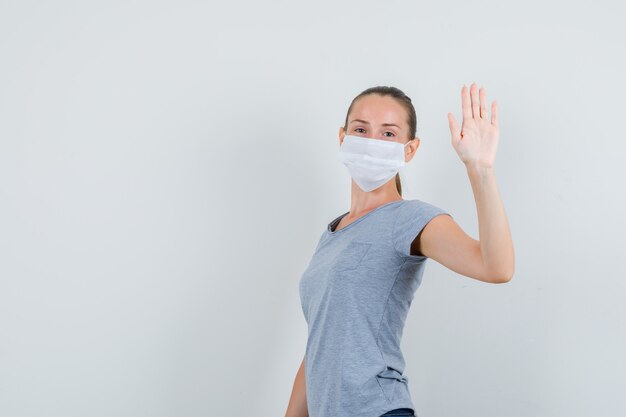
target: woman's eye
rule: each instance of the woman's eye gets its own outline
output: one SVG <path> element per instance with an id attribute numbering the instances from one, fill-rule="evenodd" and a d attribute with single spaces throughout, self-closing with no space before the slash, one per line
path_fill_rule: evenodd
<path id="1" fill-rule="evenodd" d="M 362 128 L 356 128 L 355 131 L 362 130 L 364 129 Z M 359 132 L 357 133 L 361 133 L 363 132 Z"/>
<path id="2" fill-rule="evenodd" d="M 392 133 L 392 137 L 393 136 L 395 136 L 395 134 L 393 134 L 393 132 L 391 132 L 388 131 L 384 133 Z"/>

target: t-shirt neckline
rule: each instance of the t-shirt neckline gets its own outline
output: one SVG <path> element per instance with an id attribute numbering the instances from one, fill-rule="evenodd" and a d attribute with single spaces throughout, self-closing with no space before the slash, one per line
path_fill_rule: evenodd
<path id="1" fill-rule="evenodd" d="M 337 217 L 328 224 L 326 232 L 330 235 L 335 235 L 345 230 L 350 228 L 354 225 L 360 222 L 372 214 L 387 206 L 405 201 L 404 199 L 400 199 L 383 204 L 373 209 L 369 212 L 355 220 L 341 229 L 333 231 L 332 226 L 337 223 L 337 225 L 342 218 L 349 213 L 349 211 L 344 213 Z"/>

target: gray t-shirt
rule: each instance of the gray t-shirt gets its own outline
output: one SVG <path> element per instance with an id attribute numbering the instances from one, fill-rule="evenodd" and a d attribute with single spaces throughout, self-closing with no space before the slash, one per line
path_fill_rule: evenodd
<path id="1" fill-rule="evenodd" d="M 347 212 L 334 219 L 322 234 L 314 253 L 299 282 L 299 290 L 302 308 L 308 327 L 305 361 L 306 391 L 309 417 L 376 417 L 395 408 L 415 408 L 411 399 L 400 342 L 406 317 L 416 290 L 420 284 L 427 257 L 410 255 L 410 245 L 417 235 L 432 218 L 441 214 L 451 215 L 438 207 L 419 200 L 398 200 L 381 205 L 339 230 L 335 230 L 337 224 Z"/>

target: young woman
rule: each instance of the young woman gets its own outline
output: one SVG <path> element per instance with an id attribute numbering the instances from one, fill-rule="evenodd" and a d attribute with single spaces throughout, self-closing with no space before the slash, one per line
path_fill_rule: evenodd
<path id="1" fill-rule="evenodd" d="M 461 275 L 493 284 L 509 282 L 514 272 L 514 249 L 505 212 L 498 192 L 494 170 L 494 163 L 499 135 L 497 104 L 493 102 L 489 119 L 485 91 L 473 83 L 469 90 L 464 84 L 461 91 L 463 122 L 461 129 L 452 114 L 448 113 L 453 147 L 466 167 L 477 206 L 480 240 L 473 239 L 462 230 L 449 213 L 424 201 L 403 199 L 398 170 L 413 158 L 421 142 L 416 135 L 416 114 L 410 98 L 395 87 L 372 87 L 355 97 L 348 110 L 344 126 L 339 129 L 339 158 L 346 166 L 352 178 L 350 210 L 331 221 L 322 235 L 311 259 L 299 282 L 301 302 L 308 329 L 306 352 L 296 376 L 285 417 L 364 417 L 416 415 L 404 369 L 405 364 L 400 345 L 405 320 L 415 292 L 420 285 L 426 260 L 431 258 Z"/>

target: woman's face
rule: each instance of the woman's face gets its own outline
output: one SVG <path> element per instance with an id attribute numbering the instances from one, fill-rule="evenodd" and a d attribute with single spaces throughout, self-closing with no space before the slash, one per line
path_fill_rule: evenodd
<path id="1" fill-rule="evenodd" d="M 394 98 L 387 96 L 381 96 L 377 94 L 369 94 L 358 99 L 354 104 L 351 112 L 348 118 L 347 131 L 342 126 L 340 129 L 340 145 L 342 144 L 344 135 L 350 135 L 385 140 L 395 141 L 404 144 L 409 140 L 409 128 L 405 109 Z"/>

